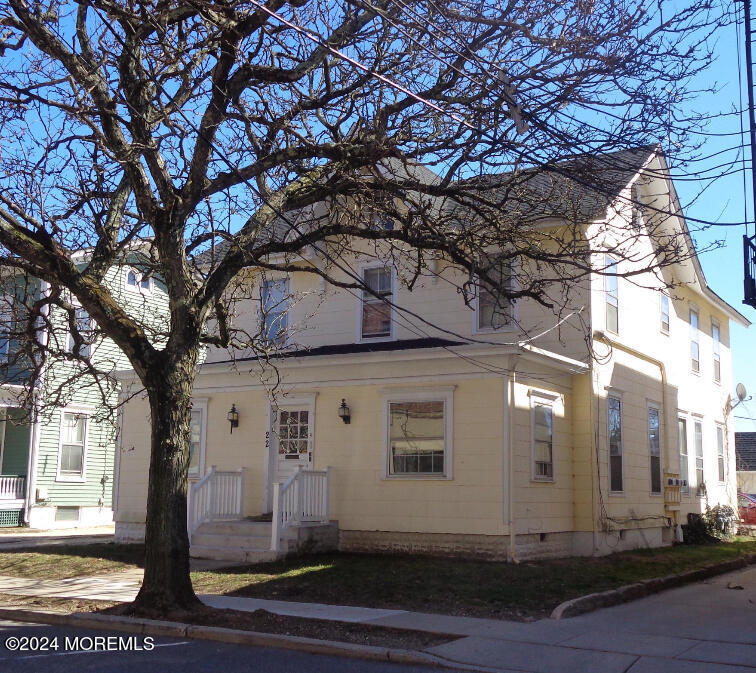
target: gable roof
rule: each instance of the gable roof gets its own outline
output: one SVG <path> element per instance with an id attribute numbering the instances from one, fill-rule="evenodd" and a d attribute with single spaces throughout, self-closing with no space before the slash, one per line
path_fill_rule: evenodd
<path id="1" fill-rule="evenodd" d="M 736 471 L 756 471 L 756 432 L 735 432 L 735 439 L 736 465 Z"/>

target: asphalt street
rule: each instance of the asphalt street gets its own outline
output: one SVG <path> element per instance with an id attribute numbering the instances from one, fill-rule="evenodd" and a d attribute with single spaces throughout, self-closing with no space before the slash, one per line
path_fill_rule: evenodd
<path id="1" fill-rule="evenodd" d="M 94 630 L 77 630 L 36 624 L 0 621 L 0 670 L 16 673 L 148 673 L 250 673 L 356 673 L 427 673 L 432 669 L 347 658 L 309 654 L 293 651 L 251 647 L 197 640 L 154 637 L 150 643 L 143 635 Z M 14 649 L 26 645 L 26 651 Z M 133 650 L 138 647 L 145 648 L 140 651 Z M 38 651 L 45 646 L 47 651 Z M 124 646 L 132 651 L 123 651 Z"/>

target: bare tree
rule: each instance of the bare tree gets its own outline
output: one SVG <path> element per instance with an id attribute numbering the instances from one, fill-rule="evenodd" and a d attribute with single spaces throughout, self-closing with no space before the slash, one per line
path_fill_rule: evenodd
<path id="1" fill-rule="evenodd" d="M 44 304 L 57 306 L 76 334 L 74 297 L 127 357 L 149 396 L 152 426 L 144 580 L 135 609 L 191 608 L 196 602 L 189 577 L 186 496 L 191 392 L 203 346 L 271 351 L 265 335 L 236 328 L 231 303 L 250 291 L 245 269 L 304 271 L 347 289 L 369 291 L 342 263 L 354 250 L 389 258 L 405 255 L 414 270 L 403 279 L 409 286 L 440 259 L 467 274 L 459 289 L 469 298 L 479 281 L 496 289 L 503 304 L 524 296 L 561 310 L 571 287 L 592 272 L 583 223 L 611 200 L 610 186 L 636 162 L 632 149 L 672 137 L 690 148 L 706 116 L 686 112 L 691 80 L 711 60 L 706 41 L 724 18 L 709 0 L 695 0 L 680 10 L 661 0 L 463 0 L 441 3 L 436 0 L 272 0 L 144 2 L 137 0 L 80 0 L 76 3 L 0 1 L 0 158 L 0 242 L 5 266 L 50 284 L 50 295 L 28 303 L 27 332 L 45 316 Z M 127 263 L 135 249 L 166 289 L 169 322 L 159 329 L 125 309 L 105 281 L 109 270 Z M 659 254 L 644 261 L 648 269 L 677 260 L 687 249 L 673 237 L 658 237 Z M 517 284 L 502 281 L 501 259 L 516 263 Z M 90 361 L 79 345 L 57 356 Z M 28 348 L 56 356 L 54 345 L 37 343 Z M 302 252 L 314 252 L 321 263 L 304 263 Z M 557 229 L 533 225 L 562 221 Z M 626 229 L 621 240 L 638 235 Z"/>

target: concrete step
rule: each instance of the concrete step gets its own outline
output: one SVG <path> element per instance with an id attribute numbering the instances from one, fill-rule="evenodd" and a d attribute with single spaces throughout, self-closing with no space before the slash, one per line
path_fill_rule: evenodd
<path id="1" fill-rule="evenodd" d="M 219 548 L 223 547 L 234 548 L 241 548 L 251 550 L 266 550 L 270 548 L 271 544 L 271 534 L 258 536 L 238 535 L 210 532 L 206 532 L 201 529 L 193 534 L 192 539 L 192 545 L 206 546 Z"/>
<path id="2" fill-rule="evenodd" d="M 270 537 L 271 531 L 271 523 L 267 522 L 256 522 L 241 520 L 233 521 L 214 521 L 202 523 L 196 532 L 205 532 L 213 534 L 223 534 L 253 536 L 266 536 Z"/>
<path id="3" fill-rule="evenodd" d="M 286 552 L 278 552 L 258 550 L 248 550 L 240 548 L 226 547 L 217 547 L 191 544 L 190 555 L 193 558 L 210 559 L 224 561 L 255 563 L 269 562 L 277 560 L 286 556 Z"/>

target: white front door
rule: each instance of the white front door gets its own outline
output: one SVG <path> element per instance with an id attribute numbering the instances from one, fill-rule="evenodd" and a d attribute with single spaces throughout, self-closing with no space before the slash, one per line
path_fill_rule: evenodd
<path id="1" fill-rule="evenodd" d="M 274 411 L 274 417 L 273 437 L 275 449 L 275 473 L 272 481 L 282 483 L 300 468 L 304 469 L 310 468 L 312 463 L 312 440 L 313 436 L 312 427 L 313 421 L 311 408 L 299 406 L 282 406 Z"/>

